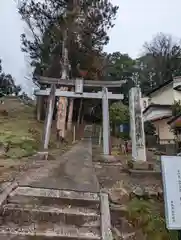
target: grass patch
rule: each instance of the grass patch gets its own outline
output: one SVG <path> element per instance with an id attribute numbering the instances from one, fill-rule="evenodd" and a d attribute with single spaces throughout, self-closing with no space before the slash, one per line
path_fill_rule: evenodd
<path id="1" fill-rule="evenodd" d="M 35 118 L 35 107 L 31 106 L 24 105 L 15 99 L 11 99 L 8 106 L 8 101 L 3 105 L 0 106 L 0 109 L 3 113 L 3 106 L 7 113 L 6 117 L 0 111 L 0 143 L 3 145 L 8 145 L 9 147 L 8 151 L 3 155 L 7 158 L 11 158 L 14 159 L 29 156 L 35 153 L 39 149 L 41 142 L 42 135 L 43 125 L 42 123 L 38 123 Z M 12 109 L 12 104 L 14 105 Z"/>
<path id="2" fill-rule="evenodd" d="M 145 235 L 147 240 L 176 240 L 177 238 L 177 231 L 168 231 L 166 228 L 165 224 L 165 220 L 163 212 L 163 206 L 159 204 L 161 203 L 150 201 L 140 200 L 136 198 L 135 198 L 128 203 L 128 219 L 131 223 L 136 229 L 141 229 L 144 234 Z"/>

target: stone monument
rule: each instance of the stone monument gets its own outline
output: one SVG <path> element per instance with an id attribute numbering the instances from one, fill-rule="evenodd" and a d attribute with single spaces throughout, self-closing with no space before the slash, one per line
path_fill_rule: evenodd
<path id="1" fill-rule="evenodd" d="M 143 116 L 141 106 L 141 89 L 138 87 L 134 87 L 130 90 L 129 95 L 129 102 L 130 122 L 130 135 L 132 142 L 132 160 L 137 161 L 146 161 L 146 157 L 145 138 L 144 127 Z"/>

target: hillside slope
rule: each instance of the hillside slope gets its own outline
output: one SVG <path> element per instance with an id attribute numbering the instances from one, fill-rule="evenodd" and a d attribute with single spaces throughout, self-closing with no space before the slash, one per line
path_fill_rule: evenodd
<path id="1" fill-rule="evenodd" d="M 19 98 L 15 97 L 8 97 L 1 99 L 0 110 L 0 134 L 1 154 L 5 157 L 16 158 L 20 158 L 26 156 L 32 155 L 38 148 L 40 144 L 43 125 L 42 123 L 38 123 L 35 119 L 35 106 L 29 106 L 23 103 Z"/>

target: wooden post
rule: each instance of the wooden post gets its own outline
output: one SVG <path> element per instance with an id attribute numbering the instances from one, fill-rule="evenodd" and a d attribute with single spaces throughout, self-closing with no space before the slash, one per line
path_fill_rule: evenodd
<path id="1" fill-rule="evenodd" d="M 43 96 L 37 96 L 37 101 L 36 99 L 37 103 L 37 106 L 36 104 L 37 110 L 37 120 L 40 121 L 42 120 L 42 116 L 43 104 L 44 104 L 43 100 Z"/>
<path id="2" fill-rule="evenodd" d="M 101 145 L 102 135 L 102 127 L 100 127 L 99 136 L 99 147 Z"/>
<path id="3" fill-rule="evenodd" d="M 43 138 L 43 148 L 44 150 L 48 150 L 49 140 L 50 140 L 51 128 L 53 115 L 55 102 L 55 94 L 56 88 L 55 84 L 52 84 L 51 87 L 48 103 L 48 106 L 46 114 L 45 126 Z"/>
<path id="4" fill-rule="evenodd" d="M 41 117 L 40 116 L 41 109 L 40 111 L 40 100 L 41 96 L 37 96 L 36 99 L 36 109 L 37 115 L 37 119 L 39 122 Z"/>
<path id="5" fill-rule="evenodd" d="M 69 107 L 68 118 L 67 129 L 70 130 L 72 129 L 72 121 L 73 113 L 74 99 L 72 98 L 71 97 Z M 70 90 L 73 91 L 73 89 Z"/>
<path id="6" fill-rule="evenodd" d="M 73 143 L 75 143 L 76 139 L 76 128 L 74 124 L 73 129 Z"/>
<path id="7" fill-rule="evenodd" d="M 82 113 L 81 122 L 82 125 L 84 122 L 84 113 Z"/>
<path id="8" fill-rule="evenodd" d="M 81 125 L 80 124 L 81 114 L 83 102 L 83 100 L 81 97 L 79 109 L 77 122 L 77 126 Z"/>
<path id="9" fill-rule="evenodd" d="M 181 230 L 178 230 L 178 240 L 181 240 Z"/>

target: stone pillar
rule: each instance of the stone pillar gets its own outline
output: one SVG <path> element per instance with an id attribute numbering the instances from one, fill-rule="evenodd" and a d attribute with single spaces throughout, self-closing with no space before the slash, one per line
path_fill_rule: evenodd
<path id="1" fill-rule="evenodd" d="M 135 161 L 146 161 L 146 154 L 145 141 L 144 124 L 142 111 L 141 104 L 141 89 L 137 87 L 135 87 L 131 89 L 129 93 L 129 102 L 130 122 L 130 134 L 132 142 L 132 159 Z"/>

